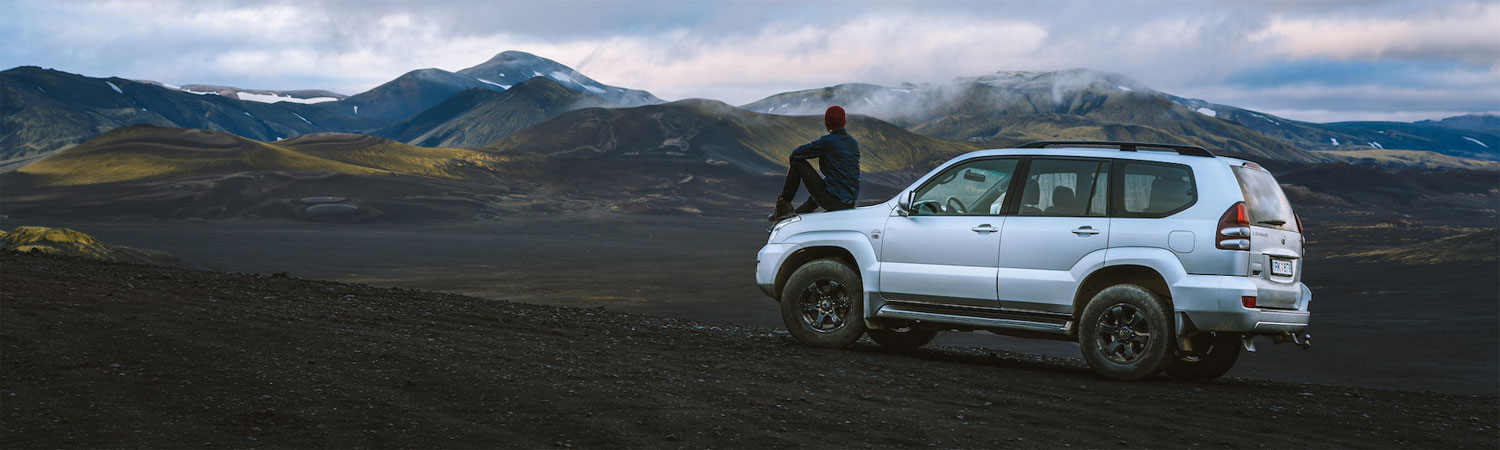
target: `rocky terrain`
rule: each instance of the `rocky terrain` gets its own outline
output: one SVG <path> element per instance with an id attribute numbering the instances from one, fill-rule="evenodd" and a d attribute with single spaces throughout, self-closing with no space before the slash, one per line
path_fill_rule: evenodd
<path id="1" fill-rule="evenodd" d="M 5 252 L 0 255 L 0 418 L 0 440 L 8 448 L 109 447 L 709 447 L 752 448 L 827 445 L 842 447 L 1344 447 L 1495 448 L 1500 438 L 1500 403 L 1497 398 L 1229 379 L 1204 384 L 1169 380 L 1124 383 L 1101 380 L 1076 362 L 997 351 L 937 347 L 910 353 L 892 353 L 865 342 L 842 352 L 797 346 L 781 331 L 578 308 L 552 307 L 410 290 L 249 274 L 222 273 Z"/>

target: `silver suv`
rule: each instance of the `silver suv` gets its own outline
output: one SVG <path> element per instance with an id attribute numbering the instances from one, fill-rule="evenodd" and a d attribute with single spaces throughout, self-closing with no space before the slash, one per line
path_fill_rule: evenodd
<path id="1" fill-rule="evenodd" d="M 977 151 L 957 157 L 928 173 L 892 200 L 875 206 L 793 217 L 775 224 L 758 257 L 756 281 L 763 292 L 779 300 L 785 325 L 799 342 L 822 347 L 846 347 L 866 334 L 881 345 L 905 350 L 923 346 L 944 330 L 974 331 L 1079 342 L 1085 361 L 1100 374 L 1114 379 L 1141 379 L 1165 372 L 1174 377 L 1211 380 L 1230 370 L 1242 348 L 1254 352 L 1253 336 L 1269 334 L 1274 342 L 1294 342 L 1306 348 L 1311 292 L 1301 281 L 1303 245 L 1300 222 L 1272 175 L 1256 163 L 1214 155 L 1200 147 L 1126 142 L 1044 141 L 1007 149 Z"/>

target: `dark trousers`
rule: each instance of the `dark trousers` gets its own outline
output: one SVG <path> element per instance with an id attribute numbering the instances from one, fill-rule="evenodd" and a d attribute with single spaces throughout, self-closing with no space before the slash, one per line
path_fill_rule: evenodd
<path id="1" fill-rule="evenodd" d="M 806 213 L 814 211 L 820 206 L 829 211 L 834 211 L 852 208 L 854 205 L 846 204 L 836 196 L 829 192 L 826 184 L 822 179 L 820 175 L 806 159 L 791 159 L 789 169 L 780 198 L 785 199 L 790 202 L 796 195 L 799 185 L 805 185 L 810 195 L 807 201 L 795 210 L 799 213 Z"/>

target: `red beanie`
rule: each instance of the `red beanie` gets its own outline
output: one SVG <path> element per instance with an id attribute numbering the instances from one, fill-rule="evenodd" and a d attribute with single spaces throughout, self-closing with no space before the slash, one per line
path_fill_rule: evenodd
<path id="1" fill-rule="evenodd" d="M 846 113 L 842 107 L 835 105 L 828 108 L 825 113 L 824 120 L 826 128 L 833 130 L 844 128 L 846 124 Z"/>

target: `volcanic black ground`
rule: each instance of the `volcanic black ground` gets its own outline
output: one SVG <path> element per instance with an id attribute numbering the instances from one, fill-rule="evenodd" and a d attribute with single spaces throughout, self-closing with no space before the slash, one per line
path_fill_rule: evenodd
<path id="1" fill-rule="evenodd" d="M 1500 437 L 1500 404 L 1494 396 L 1458 395 L 1231 379 L 1206 384 L 1164 379 L 1128 383 L 1101 380 L 1076 362 L 997 351 L 943 347 L 902 354 L 861 343 L 851 350 L 821 350 L 796 345 L 781 331 L 581 308 L 544 306 L 421 291 L 311 280 L 105 263 L 47 256 L 0 254 L 0 419 L 0 444 L 8 448 L 55 447 L 752 447 L 834 446 L 843 447 L 1370 447 L 1495 448 Z"/>

